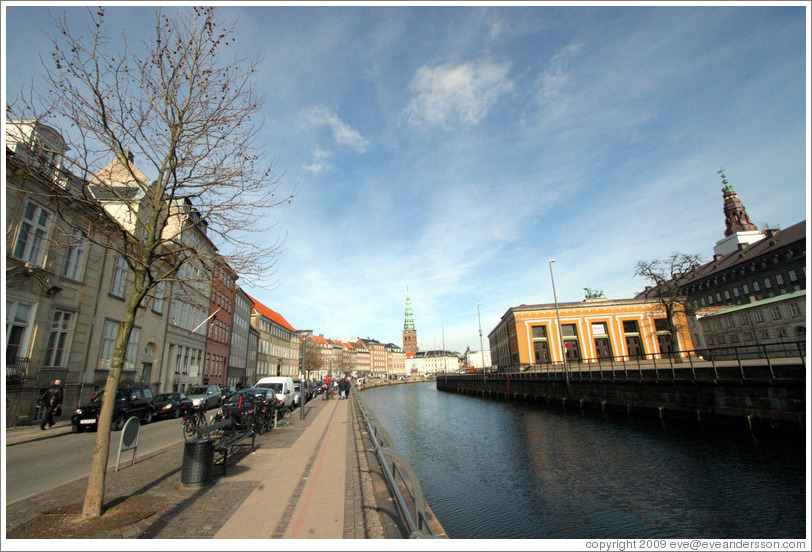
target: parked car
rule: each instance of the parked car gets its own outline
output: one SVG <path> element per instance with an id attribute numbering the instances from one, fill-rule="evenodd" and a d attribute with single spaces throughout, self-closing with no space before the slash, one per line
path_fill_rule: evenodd
<path id="1" fill-rule="evenodd" d="M 222 397 L 221 400 L 221 404 L 224 404 L 230 397 L 233 394 L 238 390 L 232 386 L 225 386 L 221 388 Z"/>
<path id="2" fill-rule="evenodd" d="M 151 421 L 154 413 L 153 394 L 148 386 L 120 387 L 116 392 L 112 425 L 112 429 L 118 431 L 122 429 L 127 419 L 133 416 L 137 416 L 142 423 L 147 424 Z M 90 402 L 77 408 L 71 418 L 71 431 L 77 433 L 87 429 L 97 430 L 99 411 L 100 413 L 104 390 L 91 397 Z"/>
<path id="3" fill-rule="evenodd" d="M 154 416 L 157 418 L 177 418 L 182 414 L 183 410 L 192 406 L 193 402 L 184 393 L 165 393 L 154 396 Z"/>
<path id="4" fill-rule="evenodd" d="M 301 380 L 294 380 L 294 390 L 295 388 L 293 403 L 295 407 L 299 407 L 301 403 L 301 399 L 302 389 Z M 312 393 L 310 388 L 306 384 L 305 389 L 305 400 L 310 401 L 313 397 Z"/>
<path id="5" fill-rule="evenodd" d="M 199 407 L 204 404 L 206 410 L 219 406 L 221 403 L 222 391 L 218 384 L 208 384 L 210 385 L 196 386 L 188 389 L 185 393 L 188 398 L 191 399 L 194 407 Z"/>
<path id="6" fill-rule="evenodd" d="M 276 376 L 278 377 L 268 377 L 262 378 L 253 386 L 256 388 L 266 388 L 273 389 L 277 398 L 281 404 L 281 408 L 291 410 L 295 404 L 293 404 L 295 391 L 292 377 Z"/>
<path id="7" fill-rule="evenodd" d="M 255 402 L 254 397 L 250 392 L 252 390 L 244 390 L 233 394 L 220 408 L 214 417 L 215 422 L 220 421 L 229 417 L 233 418 L 241 429 L 246 429 L 245 424 L 249 423 L 250 417 L 254 414 L 258 401 Z"/>

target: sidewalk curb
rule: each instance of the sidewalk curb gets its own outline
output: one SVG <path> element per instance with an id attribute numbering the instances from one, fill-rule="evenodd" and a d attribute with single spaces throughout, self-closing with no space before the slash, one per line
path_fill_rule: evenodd
<path id="1" fill-rule="evenodd" d="M 59 424 L 44 431 L 39 429 L 39 426 L 32 426 L 20 429 L 6 430 L 5 442 L 5 446 L 8 447 L 26 443 L 34 442 L 65 435 L 71 434 L 72 432 L 70 423 L 66 424 Z"/>

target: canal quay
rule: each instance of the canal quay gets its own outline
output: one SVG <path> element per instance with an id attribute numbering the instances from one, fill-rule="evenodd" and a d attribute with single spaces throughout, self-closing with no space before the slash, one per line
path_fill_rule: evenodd
<path id="1" fill-rule="evenodd" d="M 770 424 L 753 422 L 752 429 L 745 416 L 677 416 L 656 407 L 621 409 L 581 408 L 578 401 L 545 400 L 550 388 L 563 393 L 564 383 L 538 381 L 540 374 L 510 375 L 511 393 L 507 393 L 508 374 L 437 375 L 437 381 L 369 388 L 360 395 L 391 437 L 398 452 L 411 464 L 434 514 L 450 539 L 808 539 L 807 454 L 804 430 L 774 431 Z M 783 372 L 774 364 L 776 379 L 786 378 L 795 368 Z M 696 385 L 710 385 L 700 368 Z M 726 385 L 725 369 L 719 365 L 719 385 Z M 576 376 L 570 389 L 583 393 Z M 616 373 L 616 384 L 632 386 L 632 382 L 623 383 Z M 531 385 L 546 391 L 532 392 Z"/>
<path id="2" fill-rule="evenodd" d="M 442 374 L 437 376 L 437 390 L 482 396 L 490 398 L 531 401 L 564 407 L 610 411 L 661 418 L 730 423 L 750 428 L 803 431 L 806 423 L 806 373 L 805 356 L 779 356 L 743 359 L 705 360 L 692 355 L 677 359 L 633 360 L 607 363 L 592 362 L 574 363 L 567 367 L 551 365 L 532 367 L 522 370 L 469 374 Z"/>
<path id="3" fill-rule="evenodd" d="M 191 481 L 185 480 L 186 447 L 193 441 L 181 441 L 152 453 L 124 452 L 119 470 L 110 465 L 106 480 L 105 506 L 110 512 L 107 521 L 78 536 L 59 532 L 66 515 L 79 512 L 87 483 L 87 476 L 6 504 L 6 532 L 2 549 L 14 550 L 40 538 L 130 539 L 311 539 L 309 547 L 322 548 L 316 541 L 343 539 L 372 539 L 445 538 L 444 531 L 425 504 L 416 505 L 405 491 L 403 497 L 393 493 L 386 477 L 390 467 L 380 464 L 363 415 L 353 392 L 348 400 L 312 400 L 306 404 L 304 418 L 298 409 L 281 420 L 277 427 L 255 438 L 254 446 L 235 450 L 229 456 L 226 470 L 214 465 L 210 478 Z M 6 429 L 6 459 L 49 445 L 72 447 L 71 440 L 92 435 L 70 433 L 70 424 L 62 421 L 44 433 L 37 427 Z M 412 527 L 398 508 L 403 505 L 407 512 L 419 511 L 418 527 Z M 181 436 L 180 420 L 167 420 L 144 427 L 151 430 L 167 424 L 177 425 L 177 437 Z M 394 480 L 396 486 L 404 484 L 402 478 Z"/>

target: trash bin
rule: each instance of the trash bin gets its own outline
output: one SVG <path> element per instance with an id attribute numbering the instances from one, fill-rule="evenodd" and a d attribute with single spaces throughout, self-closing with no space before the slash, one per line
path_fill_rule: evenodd
<path id="1" fill-rule="evenodd" d="M 185 443 L 182 468 L 181 481 L 183 485 L 202 487 L 211 484 L 213 480 L 214 452 L 214 440 L 207 438 L 186 441 Z"/>

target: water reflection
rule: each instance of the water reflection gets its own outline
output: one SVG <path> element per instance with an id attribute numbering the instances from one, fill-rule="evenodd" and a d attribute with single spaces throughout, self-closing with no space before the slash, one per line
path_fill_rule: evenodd
<path id="1" fill-rule="evenodd" d="M 393 386 L 364 391 L 363 398 L 395 441 L 398 451 L 408 459 L 419 476 L 428 501 L 451 538 L 803 538 L 805 534 L 805 450 L 803 439 L 764 437 L 755 440 L 750 433 L 690 424 L 663 424 L 659 421 L 545 408 L 529 404 L 493 401 L 438 391 L 432 383 Z"/>

